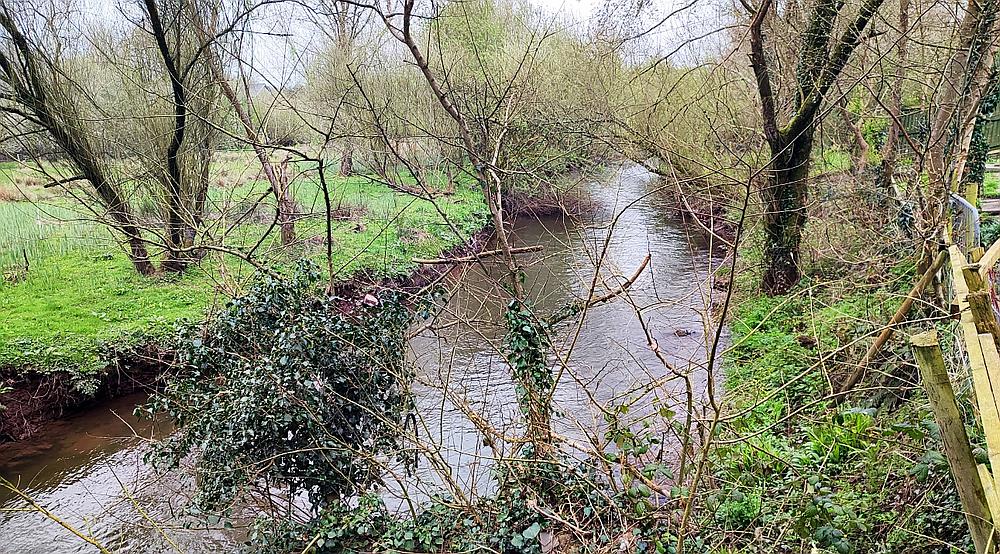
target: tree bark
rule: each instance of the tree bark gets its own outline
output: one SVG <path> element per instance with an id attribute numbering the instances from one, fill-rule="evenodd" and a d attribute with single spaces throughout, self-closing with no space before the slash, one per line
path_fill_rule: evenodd
<path id="1" fill-rule="evenodd" d="M 813 139 L 813 128 L 809 127 L 797 136 L 786 141 L 782 140 L 771 150 L 772 162 L 765 185 L 761 192 L 764 207 L 765 257 L 765 269 L 762 281 L 762 288 L 766 294 L 782 294 L 791 289 L 800 279 L 800 246 L 807 218 L 806 203 L 808 188 L 808 175 Z"/>
<path id="2" fill-rule="evenodd" d="M 284 172 L 287 159 L 283 164 L 279 174 L 275 169 L 265 148 L 267 137 L 262 135 L 254 125 L 238 94 L 224 74 L 221 61 L 214 48 L 207 48 L 206 53 L 210 58 L 208 65 L 223 94 L 231 105 L 243 129 L 244 133 L 260 164 L 262 171 L 270 186 L 275 199 L 276 215 L 281 231 L 282 245 L 287 246 L 295 241 L 295 224 L 294 220 L 295 204 L 290 196 L 287 176 Z M 203 42 L 211 40 L 205 29 L 196 28 Z"/>
<path id="3" fill-rule="evenodd" d="M 296 238 L 294 217 L 295 211 L 295 204 L 291 194 L 290 181 L 288 175 L 288 165 L 290 158 L 286 157 L 280 167 L 278 174 L 276 217 L 280 228 L 282 245 L 287 246 L 293 244 Z"/>
<path id="4" fill-rule="evenodd" d="M 339 175 L 347 177 L 353 175 L 353 146 L 348 142 L 345 146 L 340 162 Z"/>
<path id="5" fill-rule="evenodd" d="M 771 158 L 765 186 L 761 192 L 764 207 L 765 249 L 765 270 L 761 286 L 768 295 L 787 293 L 800 279 L 800 246 L 807 219 L 806 205 L 808 173 L 816 118 L 822 103 L 859 43 L 862 33 L 884 0 L 865 0 L 855 18 L 831 46 L 831 42 L 835 21 L 845 4 L 836 0 L 821 0 L 813 7 L 808 26 L 804 33 L 797 73 L 798 85 L 794 101 L 794 114 L 784 126 L 778 125 L 775 95 L 771 86 L 763 29 L 765 19 L 773 0 L 765 0 L 755 9 L 744 0 L 743 6 L 753 14 L 749 25 L 750 57 L 760 99 L 764 135 L 770 147 Z"/>
<path id="6" fill-rule="evenodd" d="M 932 212 L 924 215 L 933 222 L 942 212 L 949 193 L 958 191 L 963 175 L 976 117 L 991 72 L 994 54 L 997 48 L 996 36 L 998 23 L 996 15 L 998 8 L 996 0 L 968 0 L 964 16 L 959 30 L 959 45 L 945 67 L 943 84 L 945 88 L 937 115 L 931 127 L 928 156 L 928 173 L 930 193 Z"/>
<path id="7" fill-rule="evenodd" d="M 61 118 L 53 97 L 56 89 L 42 74 L 37 62 L 39 58 L 4 6 L 0 13 L 0 25 L 9 35 L 20 57 L 20 72 L 6 55 L 0 54 L 0 72 L 13 92 L 14 99 L 25 111 L 16 110 L 9 106 L 5 108 L 37 124 L 46 131 L 63 150 L 83 177 L 91 183 L 97 196 L 108 212 L 109 226 L 125 235 L 129 259 L 138 273 L 149 276 L 155 273 L 155 268 L 150 260 L 147 248 L 129 205 L 118 188 L 112 183 L 98 161 L 98 157 L 80 128 L 74 128 L 73 124 Z M 51 72 L 58 73 L 56 68 L 48 67 Z"/>
<path id="8" fill-rule="evenodd" d="M 180 250 L 185 246 L 189 229 L 184 217 L 183 186 L 183 173 L 181 168 L 180 153 L 185 138 L 187 113 L 186 93 L 179 67 L 179 61 L 167 43 L 166 31 L 163 25 L 155 0 L 144 0 L 145 6 L 159 54 L 166 68 L 170 81 L 173 106 L 173 117 L 174 125 L 167 151 L 165 156 L 166 166 L 167 220 L 166 225 L 167 231 L 168 253 L 161 266 L 164 270 L 176 272 L 183 271 L 189 262 Z"/>

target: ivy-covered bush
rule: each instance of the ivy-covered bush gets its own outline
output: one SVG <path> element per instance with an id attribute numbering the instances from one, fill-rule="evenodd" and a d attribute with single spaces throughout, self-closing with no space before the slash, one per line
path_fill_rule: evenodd
<path id="1" fill-rule="evenodd" d="M 257 551 L 266 554 L 305 552 L 316 554 L 359 554 L 369 552 L 400 554 L 455 552 L 471 553 L 538 554 L 548 551 L 544 545 L 558 535 L 562 552 L 619 552 L 623 540 L 631 545 L 627 551 L 639 554 L 674 552 L 677 538 L 670 533 L 671 520 L 651 510 L 650 495 L 640 498 L 630 492 L 613 490 L 605 478 L 588 463 L 575 465 L 567 458 L 564 463 L 546 462 L 529 469 L 516 462 L 511 467 L 496 472 L 500 487 L 495 495 L 478 499 L 471 507 L 450 498 L 434 498 L 415 513 L 391 513 L 378 495 L 368 494 L 351 503 L 330 503 L 313 521 L 303 524 L 279 520 L 260 521 L 250 532 Z M 691 539 L 687 552 L 699 553 L 702 540 Z M 640 501 L 647 508 L 636 510 Z"/>
<path id="2" fill-rule="evenodd" d="M 251 487 L 283 485 L 291 496 L 306 492 L 314 508 L 355 495 L 380 482 L 380 463 L 400 452 L 398 430 L 410 404 L 408 393 L 409 376 L 404 359 L 405 331 L 410 319 L 406 308 L 390 295 L 353 305 L 344 300 L 315 295 L 319 272 L 313 264 L 302 261 L 290 279 L 260 274 L 244 295 L 230 301 L 223 311 L 201 326 L 185 326 L 177 344 L 180 371 L 142 410 L 149 414 L 166 413 L 178 430 L 150 454 L 159 467 L 174 467 L 189 453 L 195 453 L 198 490 L 195 501 L 200 509 L 218 510 Z"/>

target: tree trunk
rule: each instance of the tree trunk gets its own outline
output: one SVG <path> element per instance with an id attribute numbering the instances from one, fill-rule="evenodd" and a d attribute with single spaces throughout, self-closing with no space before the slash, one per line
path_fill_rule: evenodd
<path id="1" fill-rule="evenodd" d="M 970 144 L 968 159 L 964 176 L 964 187 L 963 194 L 967 201 L 977 206 L 981 187 L 985 177 L 986 162 L 989 156 L 989 142 L 985 134 L 985 127 L 989 122 L 1000 101 L 1000 71 L 994 66 L 987 89 L 983 97 L 980 107 L 979 114 L 974 125 L 973 136 Z"/>
<path id="2" fill-rule="evenodd" d="M 959 31 L 959 46 L 946 65 L 943 84 L 945 88 L 938 113 L 933 122 L 929 141 L 928 162 L 929 195 L 932 201 L 929 207 L 933 212 L 924 215 L 932 221 L 943 213 L 949 192 L 958 192 L 962 182 L 974 125 L 982 98 L 988 83 L 997 46 L 993 38 L 997 28 L 997 7 L 994 3 L 977 0 L 969 0 Z"/>
<path id="3" fill-rule="evenodd" d="M 0 53 L 0 66 L 7 84 L 11 87 L 14 101 L 24 106 L 62 149 L 84 178 L 90 182 L 102 204 L 106 207 L 110 221 L 106 224 L 124 234 L 129 245 L 127 252 L 131 261 L 137 272 L 143 275 L 153 275 L 155 271 L 139 229 L 127 202 L 119 189 L 107 176 L 87 138 L 79 128 L 67 123 L 65 116 L 53 105 L 47 87 L 54 85 L 45 79 L 35 62 L 52 63 L 48 58 L 38 55 L 21 32 L 5 7 L 0 13 L 0 25 L 8 34 L 21 59 L 19 65 L 12 64 L 6 56 Z M 24 74 L 17 74 L 15 67 L 21 67 Z"/>
<path id="4" fill-rule="evenodd" d="M 145 243 L 142 239 L 137 236 L 131 236 L 128 238 L 129 248 L 129 258 L 135 269 L 138 273 L 144 276 L 149 276 L 155 274 L 155 268 L 149 258 Z M 138 229 L 132 228 L 137 233 Z"/>
<path id="5" fill-rule="evenodd" d="M 836 18 L 844 4 L 835 0 L 821 0 L 813 7 L 808 26 L 804 32 L 797 73 L 798 87 L 794 103 L 794 114 L 785 126 L 778 123 L 778 106 L 772 86 L 762 24 L 773 4 L 772 0 L 763 0 L 752 16 L 749 27 L 751 65 L 755 75 L 763 120 L 763 130 L 772 156 L 767 182 L 761 193 L 764 206 L 765 248 L 764 254 L 766 266 L 761 288 L 768 294 L 782 294 L 791 289 L 800 279 L 799 255 L 802 235 L 806 222 L 807 179 L 816 118 L 821 104 L 860 41 L 864 30 L 884 0 L 865 0 L 856 16 L 833 46 L 830 41 Z"/>
<path id="6" fill-rule="evenodd" d="M 353 175 L 353 146 L 349 143 L 345 145 L 345 146 L 343 155 L 340 162 L 340 176 L 349 176 Z"/>
<path id="7" fill-rule="evenodd" d="M 205 53 L 210 57 L 208 65 L 223 94 L 229 102 L 240 122 L 248 142 L 254 151 L 264 175 L 271 187 L 275 199 L 276 217 L 280 227 L 282 245 L 286 246 L 295 241 L 295 226 L 294 217 L 295 205 L 290 195 L 286 170 L 287 158 L 276 171 L 264 146 L 268 138 L 254 126 L 248 111 L 244 106 L 237 93 L 225 75 L 220 58 L 215 50 L 208 48 Z M 211 41 L 210 34 L 201 28 L 195 29 L 206 43 Z"/>
<path id="8" fill-rule="evenodd" d="M 879 185 L 895 196 L 895 192 L 892 187 L 898 159 L 898 143 L 902 132 L 901 123 L 903 89 L 906 77 L 906 66 L 908 55 L 907 43 L 909 30 L 909 20 L 908 15 L 910 0 L 899 0 L 899 36 L 897 42 L 896 76 L 892 87 L 889 109 L 890 115 L 890 125 L 885 143 L 881 152 L 882 162 L 879 178 Z"/>
<path id="9" fill-rule="evenodd" d="M 289 158 L 286 157 L 279 168 L 278 183 L 278 189 L 276 193 L 276 218 L 280 227 L 281 237 L 281 242 L 283 246 L 291 245 L 295 240 L 295 229 L 294 216 L 296 208 L 290 189 L 288 174 L 288 166 Z"/>
<path id="10" fill-rule="evenodd" d="M 183 186 L 183 174 L 181 166 L 180 151 L 184 142 L 186 130 L 187 108 L 186 93 L 179 68 L 179 62 L 168 46 L 166 32 L 163 26 L 155 0 L 145 0 L 144 3 L 158 51 L 165 66 L 170 80 L 173 105 L 173 121 L 174 125 L 165 158 L 166 167 L 165 180 L 167 199 L 167 241 L 168 253 L 161 267 L 165 270 L 177 272 L 184 270 L 188 263 L 187 257 L 181 250 L 186 243 L 189 229 L 184 217 Z"/>
<path id="11" fill-rule="evenodd" d="M 864 136 L 859 123 L 855 122 L 851 113 L 846 106 L 847 101 L 846 96 L 838 105 L 838 109 L 845 124 L 851 132 L 853 136 L 852 155 L 852 162 L 851 171 L 853 175 L 858 176 L 864 174 L 867 169 L 869 145 Z"/>
<path id="12" fill-rule="evenodd" d="M 796 137 L 782 140 L 772 146 L 772 165 L 768 175 L 767 182 L 761 193 L 763 204 L 766 211 L 764 215 L 765 247 L 765 271 L 762 282 L 763 291 L 770 295 L 787 293 L 801 278 L 800 261 L 800 245 L 807 218 L 806 203 L 808 188 L 808 175 L 814 128 L 810 125 Z"/>

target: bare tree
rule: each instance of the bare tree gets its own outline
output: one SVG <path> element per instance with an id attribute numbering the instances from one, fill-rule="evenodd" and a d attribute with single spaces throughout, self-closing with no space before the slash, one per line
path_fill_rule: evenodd
<path id="1" fill-rule="evenodd" d="M 165 165 L 164 182 L 166 190 L 166 223 L 168 254 L 162 265 L 163 270 L 180 271 L 188 264 L 182 249 L 193 244 L 193 228 L 184 208 L 185 178 L 181 158 L 188 128 L 189 96 L 185 80 L 194 64 L 182 61 L 182 27 L 187 20 L 184 0 L 164 2 L 164 7 L 170 10 L 166 25 L 160 13 L 161 9 L 156 0 L 144 0 L 143 5 L 153 38 L 170 82 L 173 127 L 170 136 L 170 141 L 165 153 Z"/>
<path id="2" fill-rule="evenodd" d="M 78 84 L 67 78 L 59 66 L 59 60 L 47 54 L 38 43 L 33 42 L 23 33 L 17 15 L 23 12 L 5 1 L 0 6 L 0 24 L 5 34 L 6 50 L 0 53 L 0 70 L 5 88 L 2 109 L 35 125 L 48 134 L 73 164 L 79 175 L 67 181 L 82 179 L 91 183 L 98 199 L 106 210 L 110 226 L 124 235 L 127 242 L 130 260 L 139 274 L 150 275 L 154 270 L 144 239 L 127 200 L 119 186 L 111 177 L 102 159 L 103 154 L 90 139 L 81 118 L 83 109 L 73 101 L 78 94 Z"/>
<path id="3" fill-rule="evenodd" d="M 762 286 L 770 295 L 789 291 L 800 279 L 800 245 L 807 218 L 806 202 L 810 161 L 813 151 L 813 137 L 821 107 L 828 93 L 861 40 L 864 31 L 884 0 L 864 0 L 858 12 L 838 37 L 834 37 L 836 23 L 846 9 L 845 4 L 834 0 L 819 0 L 811 10 L 798 55 L 797 84 L 792 111 L 786 121 L 781 121 L 768 61 L 767 44 L 763 28 L 766 17 L 773 8 L 773 0 L 763 0 L 758 7 L 744 1 L 743 6 L 752 16 L 749 26 L 750 56 L 756 80 L 765 137 L 771 153 L 770 168 L 761 192 L 764 205 L 765 269 Z"/>
<path id="4" fill-rule="evenodd" d="M 195 29 L 204 45 L 204 54 L 207 59 L 207 65 L 214 79 L 236 116 L 248 143 L 252 149 L 271 188 L 275 201 L 276 217 L 280 230 L 282 244 L 286 246 L 295 242 L 295 215 L 296 207 L 287 178 L 271 161 L 271 155 L 267 147 L 269 139 L 263 129 L 254 124 L 251 116 L 252 102 L 248 79 L 243 70 L 243 63 L 238 52 L 233 52 L 238 74 L 241 78 L 236 81 L 244 84 L 244 90 L 238 92 L 233 84 L 233 79 L 226 75 L 224 59 L 226 51 L 219 34 L 218 16 L 214 14 L 211 20 L 194 21 Z M 238 14 L 234 19 L 240 19 L 242 14 Z"/>
<path id="5" fill-rule="evenodd" d="M 941 221 L 948 194 L 963 192 L 958 189 L 964 181 L 965 170 L 976 119 L 991 76 L 995 54 L 1000 46 L 1000 4 L 994 0 L 969 0 L 965 7 L 964 14 L 958 32 L 958 42 L 944 69 L 941 97 L 938 110 L 931 125 L 927 158 L 927 168 L 930 185 L 930 213 L 925 214 L 925 219 L 932 223 Z"/>
<path id="6" fill-rule="evenodd" d="M 881 152 L 882 162 L 880 180 L 882 187 L 891 188 L 898 161 L 900 136 L 904 132 L 900 118 L 902 114 L 903 100 L 903 92 L 907 74 L 906 68 L 908 61 L 908 44 L 910 29 L 909 20 L 910 0 L 899 0 L 898 37 L 896 47 L 895 72 L 891 88 L 888 113 L 890 119 L 888 133 Z"/>

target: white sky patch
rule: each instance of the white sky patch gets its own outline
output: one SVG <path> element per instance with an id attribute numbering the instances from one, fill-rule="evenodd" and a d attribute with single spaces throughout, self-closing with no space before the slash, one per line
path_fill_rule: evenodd
<path id="1" fill-rule="evenodd" d="M 620 18 L 623 6 L 632 2 L 617 0 L 615 22 L 625 36 L 638 37 L 625 46 L 642 58 L 667 57 L 666 61 L 675 65 L 693 65 L 720 54 L 727 36 L 725 25 L 731 18 L 731 3 L 726 0 L 650 0 L 639 17 Z M 305 68 L 312 57 L 320 54 L 328 39 L 301 5 L 296 3 L 280 3 L 257 9 L 252 27 L 255 33 L 251 40 L 252 47 L 243 52 L 245 68 L 251 68 L 253 82 L 273 88 L 284 88 L 301 84 L 305 78 Z M 586 38 L 592 30 L 597 17 L 606 12 L 606 0 L 521 0 L 544 17 L 551 17 L 555 28 Z M 119 28 L 131 25 L 122 14 L 136 15 L 141 0 L 78 0 L 85 6 L 86 18 L 105 20 L 105 25 Z"/>

